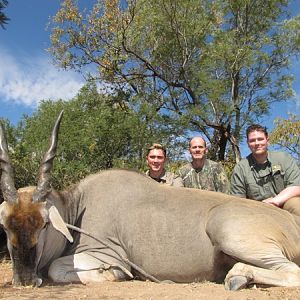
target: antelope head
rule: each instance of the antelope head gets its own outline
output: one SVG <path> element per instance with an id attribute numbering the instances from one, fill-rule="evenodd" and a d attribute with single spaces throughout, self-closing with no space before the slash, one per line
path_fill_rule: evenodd
<path id="1" fill-rule="evenodd" d="M 13 170 L 8 153 L 8 147 L 3 125 L 0 123 L 0 162 L 2 174 L 1 175 L 1 188 L 3 195 L 4 201 L 0 206 L 0 223 L 3 227 L 7 235 L 7 244 L 13 267 L 13 285 L 27 285 L 40 286 L 42 282 L 37 273 L 37 267 L 42 254 L 47 226 L 51 223 L 55 229 L 63 233 L 72 243 L 72 237 L 55 206 L 47 200 L 51 192 L 50 173 L 56 153 L 58 134 L 59 128 L 63 113 L 61 112 L 53 127 L 48 150 L 44 156 L 39 169 L 37 187 L 22 188 L 17 191 L 15 187 Z"/>

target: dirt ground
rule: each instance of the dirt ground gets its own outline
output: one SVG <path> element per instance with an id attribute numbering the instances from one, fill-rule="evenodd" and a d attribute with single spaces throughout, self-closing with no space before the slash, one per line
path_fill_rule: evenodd
<path id="1" fill-rule="evenodd" d="M 81 284 L 54 285 L 49 282 L 44 282 L 41 288 L 13 288 L 11 284 L 12 274 L 11 269 L 11 265 L 9 261 L 2 261 L 0 264 L 0 299 L 99 299 L 107 299 L 112 300 L 129 299 L 158 300 L 162 299 L 169 300 L 207 299 L 220 300 L 248 300 L 261 299 L 259 300 L 272 299 L 289 300 L 300 299 L 300 288 L 255 288 L 238 291 L 226 291 L 223 285 L 206 282 L 202 283 L 182 284 L 159 284 L 151 282 L 132 281 L 124 282 L 110 282 L 98 284 L 80 285 Z"/>

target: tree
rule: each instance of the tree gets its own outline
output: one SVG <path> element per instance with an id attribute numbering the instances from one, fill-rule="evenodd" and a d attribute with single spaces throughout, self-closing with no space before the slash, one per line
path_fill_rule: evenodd
<path id="1" fill-rule="evenodd" d="M 0 0 L 0 25 L 3 29 L 5 28 L 4 25 L 6 25 L 10 19 L 1 11 L 4 9 L 5 9 L 8 3 L 8 1 L 6 0 Z"/>
<path id="2" fill-rule="evenodd" d="M 293 156 L 300 162 L 300 120 L 298 116 L 291 114 L 288 119 L 278 118 L 275 121 L 275 127 L 270 135 L 270 143 L 275 145 L 287 151 Z"/>
<path id="3" fill-rule="evenodd" d="M 98 1 L 90 12 L 80 11 L 73 0 L 65 0 L 52 22 L 52 46 L 50 51 L 58 64 L 64 68 L 73 68 L 83 72 L 87 66 L 97 66 L 97 72 L 88 74 L 92 79 L 110 82 L 116 89 L 125 90 L 130 93 L 129 103 L 138 98 L 140 103 L 149 103 L 157 113 L 173 121 L 173 127 L 202 132 L 211 144 L 211 154 L 220 160 L 224 160 L 226 155 L 233 153 L 237 161 L 240 157 L 239 144 L 242 138 L 240 133 L 246 124 L 256 121 L 268 113 L 273 103 L 287 100 L 293 93 L 291 85 L 292 76 L 284 71 L 288 67 L 290 58 L 299 52 L 300 40 L 300 17 L 286 19 L 289 0 L 252 1 L 236 0 L 195 1 L 181 0 L 162 0 L 154 1 L 136 0 L 128 1 L 125 6 L 124 1 Z M 232 145 L 231 151 L 228 142 Z"/>
<path id="4" fill-rule="evenodd" d="M 169 129 L 159 125 L 158 118 L 145 120 L 145 115 L 139 113 L 126 107 L 123 100 L 127 96 L 123 94 L 107 95 L 99 93 L 95 84 L 89 84 L 84 86 L 75 98 L 69 101 L 43 101 L 31 117 L 24 117 L 18 127 L 18 141 L 13 148 L 12 155 L 16 172 L 16 187 L 36 184 L 36 176 L 40 162 L 48 146 L 48 141 L 52 127 L 60 111 L 64 109 L 64 115 L 60 130 L 57 156 L 54 161 L 53 176 L 53 186 L 59 189 L 77 181 L 89 174 L 104 169 L 115 167 L 125 167 L 143 170 L 145 158 L 145 150 L 150 142 L 156 141 L 168 144 L 171 135 Z"/>

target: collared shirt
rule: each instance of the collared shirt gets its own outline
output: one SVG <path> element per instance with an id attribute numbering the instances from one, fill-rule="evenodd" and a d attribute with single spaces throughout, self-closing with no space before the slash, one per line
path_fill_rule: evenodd
<path id="1" fill-rule="evenodd" d="M 193 168 L 192 164 L 189 163 L 181 167 L 178 171 L 178 173 L 183 180 L 184 186 L 190 188 L 196 188 L 205 190 L 216 191 L 226 193 L 230 193 L 230 184 L 225 171 L 221 164 L 205 158 L 205 162 L 202 168 L 198 169 Z"/>
<path id="2" fill-rule="evenodd" d="M 252 199 L 261 201 L 268 198 L 276 196 L 280 191 L 289 186 L 300 186 L 300 171 L 295 160 L 287 153 L 281 152 L 270 152 L 269 150 L 266 163 L 262 164 L 258 164 L 253 157 L 252 154 L 241 160 L 235 167 L 231 179 L 231 194 L 244 198 Z"/>
<path id="3" fill-rule="evenodd" d="M 154 180 L 160 183 L 165 184 L 172 186 L 183 187 L 183 183 L 181 177 L 171 172 L 165 171 L 163 172 L 159 178 L 152 178 L 150 175 L 150 173 L 148 169 L 145 174 Z"/>

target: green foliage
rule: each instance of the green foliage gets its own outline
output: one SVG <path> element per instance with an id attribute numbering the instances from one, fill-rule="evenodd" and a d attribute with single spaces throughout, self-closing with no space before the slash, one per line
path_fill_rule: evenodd
<path id="1" fill-rule="evenodd" d="M 270 139 L 270 143 L 288 152 L 293 156 L 300 162 L 300 120 L 298 116 L 291 114 L 288 119 L 278 118 L 274 121 L 275 127 L 271 133 L 269 139 Z"/>
<path id="2" fill-rule="evenodd" d="M 13 147 L 17 144 L 17 139 L 18 139 L 17 135 L 17 131 L 13 125 L 12 125 L 8 119 L 4 119 L 0 118 L 0 121 L 3 125 L 5 129 L 5 132 L 7 140 L 10 146 Z"/>
<path id="3" fill-rule="evenodd" d="M 153 142 L 163 143 L 168 146 L 176 138 L 168 127 L 168 123 L 152 111 L 150 106 L 139 107 L 134 105 L 130 108 L 126 102 L 126 93 L 116 93 L 112 95 L 102 94 L 97 91 L 96 85 L 89 84 L 82 88 L 78 95 L 70 101 L 61 100 L 56 102 L 50 101 L 43 101 L 31 117 L 25 116 L 16 129 L 10 126 L 6 126 L 12 151 L 11 156 L 15 170 L 16 180 L 16 186 L 18 187 L 36 184 L 37 180 L 36 176 L 39 166 L 44 154 L 49 147 L 48 142 L 53 125 L 61 110 L 64 110 L 64 116 L 62 120 L 59 136 L 58 147 L 52 174 L 52 183 L 55 188 L 60 189 L 78 181 L 89 174 L 104 169 L 115 167 L 131 168 L 144 170 L 145 164 L 145 149 Z"/>
<path id="4" fill-rule="evenodd" d="M 52 46 L 50 51 L 58 64 L 64 68 L 74 68 L 83 73 L 87 65 L 96 67 L 97 73 L 90 74 L 93 78 L 108 82 L 128 93 L 128 101 L 141 108 L 148 105 L 162 118 L 168 119 L 169 125 L 176 129 L 184 130 L 188 134 L 190 130 L 198 131 L 205 135 L 212 145 L 215 158 L 225 159 L 231 144 L 238 157 L 238 144 L 242 139 L 240 132 L 249 122 L 257 121 L 269 112 L 271 103 L 285 101 L 293 95 L 292 78 L 286 71 L 291 57 L 299 53 L 300 17 L 288 18 L 287 10 L 288 0 L 253 1 L 231 0 L 200 1 L 178 0 L 166 0 L 148 1 L 142 0 L 128 1 L 126 6 L 123 1 L 99 0 L 90 12 L 80 11 L 75 1 L 65 0 L 52 22 Z"/>

